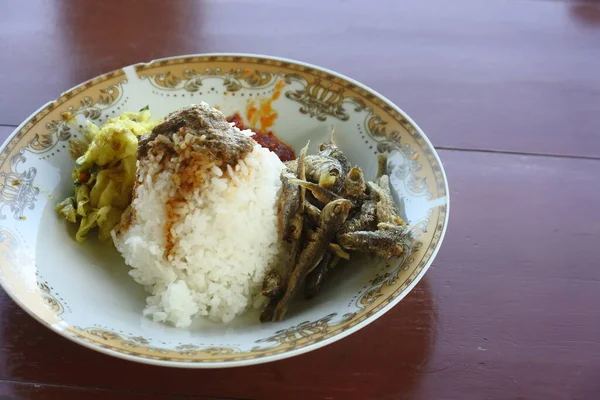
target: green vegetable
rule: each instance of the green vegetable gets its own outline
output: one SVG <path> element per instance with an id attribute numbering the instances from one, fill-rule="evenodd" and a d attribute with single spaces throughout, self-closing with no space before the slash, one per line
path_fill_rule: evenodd
<path id="1" fill-rule="evenodd" d="M 76 241 L 79 243 L 83 243 L 87 239 L 87 235 L 89 231 L 93 228 L 97 226 L 97 215 L 98 211 L 92 211 L 87 215 L 82 218 L 80 224 L 79 228 L 76 234 Z"/>
<path id="2" fill-rule="evenodd" d="M 88 186 L 84 185 L 80 185 L 76 188 L 75 193 L 76 204 L 77 210 L 77 214 L 81 216 L 86 216 L 90 212 L 89 195 L 89 190 Z"/>
<path id="3" fill-rule="evenodd" d="M 60 202 L 56 207 L 56 211 L 68 221 L 74 223 L 76 222 L 76 211 L 74 207 L 74 197 L 70 197 Z"/>
<path id="4" fill-rule="evenodd" d="M 123 210 L 115 207 L 107 206 L 99 209 L 97 215 L 97 223 L 99 227 L 99 240 L 106 240 L 110 238 L 110 233 L 115 226 L 119 223 Z"/>
<path id="5" fill-rule="evenodd" d="M 77 161 L 72 173 L 74 185 L 74 195 L 59 203 L 56 208 L 57 213 L 68 221 L 79 225 L 75 240 L 80 243 L 86 240 L 88 232 L 98 227 L 98 235 L 101 240 L 108 240 L 112 229 L 119 223 L 122 214 L 131 202 L 131 197 L 136 174 L 136 156 L 139 136 L 149 132 L 157 124 L 151 120 L 149 107 L 145 107 L 137 113 L 127 112 L 116 118 L 109 119 L 105 124 L 99 127 L 88 121 L 86 130 L 82 134 L 83 138 L 74 140 L 70 144 L 70 153 Z"/>

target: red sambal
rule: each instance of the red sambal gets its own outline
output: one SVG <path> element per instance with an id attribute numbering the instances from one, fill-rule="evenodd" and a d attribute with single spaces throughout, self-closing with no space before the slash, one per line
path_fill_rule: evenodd
<path id="1" fill-rule="evenodd" d="M 289 161 L 295 159 L 295 154 L 293 149 L 281 140 L 271 131 L 264 132 L 253 129 L 255 135 L 251 137 L 262 146 L 269 149 L 279 157 L 281 161 Z M 242 118 L 239 113 L 236 113 L 226 119 L 230 122 L 234 122 L 235 126 L 242 130 L 251 129 L 244 125 Z"/>

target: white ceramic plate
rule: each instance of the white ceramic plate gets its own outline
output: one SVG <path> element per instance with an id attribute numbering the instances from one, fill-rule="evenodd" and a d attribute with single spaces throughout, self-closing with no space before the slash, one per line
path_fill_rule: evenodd
<path id="1" fill-rule="evenodd" d="M 2 147 L 0 157 L 0 282 L 5 291 L 24 309 L 46 326 L 77 343 L 108 354 L 140 362 L 180 367 L 223 367 L 256 364 L 284 358 L 310 351 L 347 336 L 376 319 L 402 299 L 426 272 L 441 245 L 448 219 L 448 189 L 442 165 L 431 143 L 413 121 L 396 106 L 369 88 L 336 73 L 304 63 L 270 57 L 232 54 L 212 54 L 170 58 L 127 67 L 95 78 L 70 90 L 38 110 L 19 126 Z M 377 153 L 389 151 L 392 184 L 399 206 L 416 235 L 415 250 L 407 260 L 358 262 L 344 269 L 314 300 L 297 300 L 282 323 L 259 324 L 257 312 L 250 312 L 228 324 L 220 324 L 198 319 L 190 329 L 178 329 L 154 322 L 142 316 L 146 294 L 127 274 L 128 269 L 114 248 L 91 240 L 81 246 L 74 242 L 72 229 L 54 213 L 55 203 L 71 194 L 73 161 L 68 154 L 68 142 L 77 137 L 86 118 L 100 124 L 124 111 L 136 111 L 148 104 L 154 117 L 160 117 L 173 110 L 201 100 L 218 107 L 227 115 L 239 112 L 253 128 L 269 128 L 297 150 L 309 140 L 314 144 L 327 140 L 332 127 L 336 129 L 336 141 L 351 161 L 362 167 L 368 178 L 374 177 L 377 166 Z M 261 110 L 264 120 L 247 121 L 248 110 L 253 107 Z"/>

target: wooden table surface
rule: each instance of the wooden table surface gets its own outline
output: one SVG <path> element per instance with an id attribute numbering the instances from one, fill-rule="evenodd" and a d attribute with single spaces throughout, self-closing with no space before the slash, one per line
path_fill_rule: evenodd
<path id="1" fill-rule="evenodd" d="M 0 136 L 4 139 L 29 114 L 70 87 L 99 74 L 132 63 L 173 55 L 209 52 L 243 52 L 268 54 L 298 59 L 333 69 L 363 82 L 395 102 L 417 121 L 438 148 L 449 178 L 452 201 L 450 224 L 444 243 L 430 271 L 410 295 L 382 318 L 347 338 L 319 350 L 290 359 L 258 366 L 220 370 L 180 370 L 140 365 L 99 354 L 63 339 L 29 317 L 0 290 L 0 399 L 318 399 L 600 399 L 600 23 L 600 2 L 559 0 L 381 0 L 216 0 L 202 1 L 102 0 L 1 0 L 0 7 Z"/>

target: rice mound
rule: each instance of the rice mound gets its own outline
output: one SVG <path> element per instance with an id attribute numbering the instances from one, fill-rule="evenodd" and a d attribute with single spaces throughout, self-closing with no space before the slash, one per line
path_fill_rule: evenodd
<path id="1" fill-rule="evenodd" d="M 168 245 L 165 233 L 165 225 L 169 217 L 166 205 L 177 189 L 177 178 L 172 170 L 159 167 L 159 162 L 138 162 L 138 182 L 129 212 L 135 214 L 126 228 L 113 233 L 113 239 L 117 248 L 131 267 L 130 275 L 150 293 L 144 313 L 159 322 L 168 322 L 178 327 L 189 326 L 194 316 L 201 315 L 216 321 L 228 322 L 258 301 L 261 284 L 267 270 L 278 261 L 282 254 L 277 227 L 276 203 L 281 184 L 280 175 L 284 165 L 274 153 L 253 142 L 255 147 L 234 165 L 223 168 L 208 166 L 203 182 L 190 198 L 178 205 L 181 218 L 169 228 L 175 244 L 165 257 Z"/>

